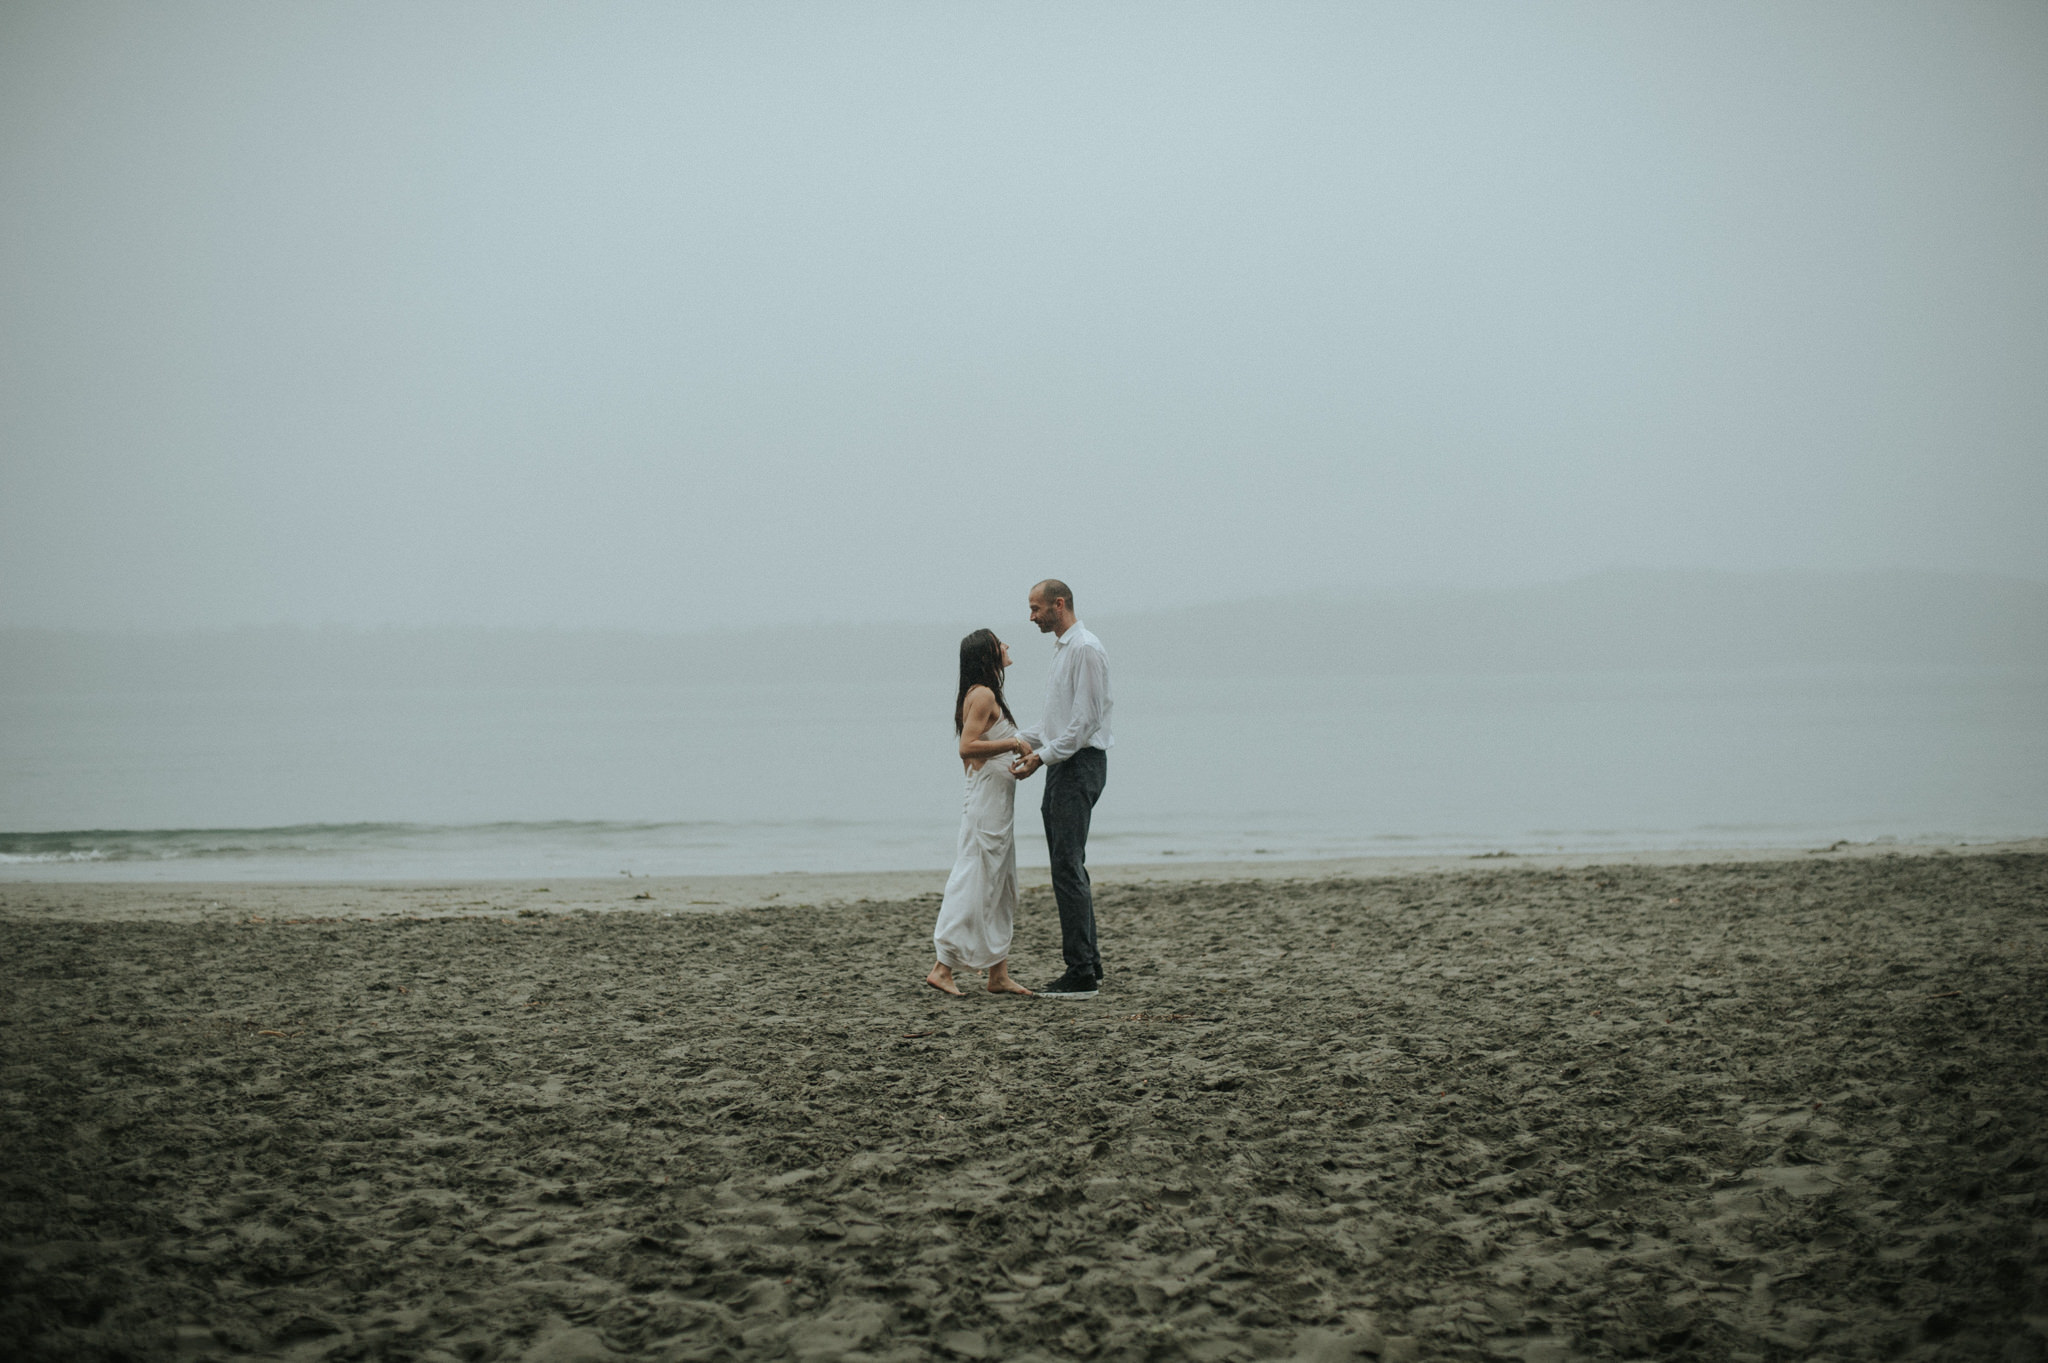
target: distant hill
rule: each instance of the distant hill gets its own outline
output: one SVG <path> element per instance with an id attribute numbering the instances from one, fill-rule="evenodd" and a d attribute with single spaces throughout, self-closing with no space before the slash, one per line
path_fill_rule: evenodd
<path id="1" fill-rule="evenodd" d="M 1423 590 L 1367 596 L 1281 599 L 1245 607 L 1226 629 L 1211 608 L 1148 615 L 1121 622 L 1115 637 L 1120 652 L 1138 657 L 1181 656 L 1197 669 L 1242 674 L 1632 670 L 1711 670 L 1840 665 L 2048 666 L 2048 584 L 1988 576 L 1896 572 L 1860 574 L 1613 571 L 1556 584 L 1500 590 Z"/>
<path id="2" fill-rule="evenodd" d="M 1349 596 L 1302 596 L 1090 619 L 1124 675 L 1351 675 L 1383 673 L 1750 669 L 1817 666 L 2048 666 L 2048 584 L 1989 576 L 1899 572 L 1859 574 L 1612 571 L 1558 584 L 1500 590 L 1420 590 Z M 827 676 L 853 683 L 919 681 L 950 688 L 956 639 L 977 620 L 947 625 L 833 625 L 667 635 L 612 631 L 274 627 L 165 635 L 22 629 L 0 630 L 0 691 L 19 693 L 83 690 L 219 690 L 645 686 L 709 683 L 762 684 Z"/>

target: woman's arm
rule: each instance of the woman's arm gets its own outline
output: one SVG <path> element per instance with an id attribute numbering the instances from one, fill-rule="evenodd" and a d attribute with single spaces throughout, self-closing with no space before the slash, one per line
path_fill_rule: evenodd
<path id="1" fill-rule="evenodd" d="M 958 755 L 964 760 L 981 760 L 1007 753 L 1028 752 L 1029 748 L 1017 737 L 989 741 L 983 737 L 1002 714 L 989 688 L 977 686 L 969 692 L 962 717 L 963 723 Z"/>

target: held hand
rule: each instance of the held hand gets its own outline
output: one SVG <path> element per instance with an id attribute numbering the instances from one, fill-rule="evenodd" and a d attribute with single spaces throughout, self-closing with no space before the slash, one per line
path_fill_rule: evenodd
<path id="1" fill-rule="evenodd" d="M 1035 753 L 1027 751 L 1011 763 L 1010 768 L 1012 774 L 1019 780 L 1027 779 L 1043 765 L 1042 759 Z"/>

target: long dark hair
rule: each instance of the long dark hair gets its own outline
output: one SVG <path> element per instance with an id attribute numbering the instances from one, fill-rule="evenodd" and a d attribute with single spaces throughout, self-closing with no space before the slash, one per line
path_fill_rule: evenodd
<path id="1" fill-rule="evenodd" d="M 990 688 L 1004 717 L 1014 723 L 1014 718 L 1004 698 L 1000 639 L 989 629 L 980 629 L 964 637 L 960 644 L 959 667 L 959 681 L 954 718 L 956 734 L 963 732 L 965 700 L 970 690 L 977 685 Z"/>

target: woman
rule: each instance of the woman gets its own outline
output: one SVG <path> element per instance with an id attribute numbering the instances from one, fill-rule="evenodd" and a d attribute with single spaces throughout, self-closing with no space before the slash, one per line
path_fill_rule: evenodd
<path id="1" fill-rule="evenodd" d="M 962 996 L 953 974 L 956 969 L 987 970 L 989 993 L 1024 995 L 1031 993 L 1010 978 L 1007 966 L 1017 900 L 1013 815 L 1015 779 L 1009 769 L 1009 754 L 1029 754 L 1031 746 L 1020 738 L 1002 691 L 1004 674 L 1011 661 L 1008 648 L 990 631 L 983 628 L 962 639 L 954 723 L 967 779 L 956 861 L 948 880 L 934 933 L 936 962 L 925 982 L 944 993 Z"/>

